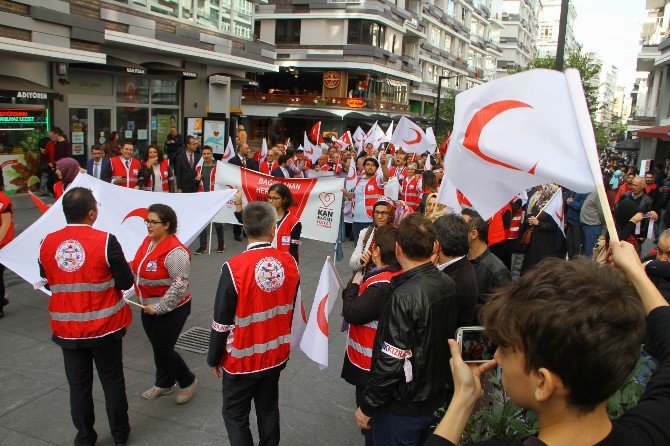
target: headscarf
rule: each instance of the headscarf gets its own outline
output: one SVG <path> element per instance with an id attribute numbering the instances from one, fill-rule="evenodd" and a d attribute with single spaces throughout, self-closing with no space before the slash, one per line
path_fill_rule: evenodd
<path id="1" fill-rule="evenodd" d="M 537 190 L 531 199 L 533 200 L 532 206 L 528 206 L 529 212 L 533 212 L 533 209 L 537 208 L 537 211 L 541 210 L 548 202 L 551 199 L 558 189 L 556 185 L 552 183 L 548 183 L 543 185 L 542 185 L 540 190 Z"/>
<path id="2" fill-rule="evenodd" d="M 56 166 L 57 166 L 61 173 L 63 186 L 63 190 L 67 189 L 70 183 L 72 183 L 79 172 L 80 166 L 78 162 L 73 158 L 67 157 L 69 158 L 63 158 L 55 162 Z"/>
<path id="3" fill-rule="evenodd" d="M 622 175 L 621 170 L 616 170 L 613 174 L 611 178 L 609 183 L 613 190 L 614 190 L 618 189 L 620 181 L 621 175 Z"/>

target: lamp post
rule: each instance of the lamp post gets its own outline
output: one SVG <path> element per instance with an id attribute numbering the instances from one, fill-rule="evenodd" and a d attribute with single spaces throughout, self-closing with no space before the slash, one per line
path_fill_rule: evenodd
<path id="1" fill-rule="evenodd" d="M 442 81 L 450 79 L 459 77 L 461 75 L 456 75 L 452 76 L 439 76 L 438 79 L 437 102 L 436 100 L 435 114 L 433 130 L 436 137 L 438 133 L 439 111 L 440 103 L 441 99 L 441 95 Z"/>
<path id="2" fill-rule="evenodd" d="M 562 0 L 561 6 L 557 50 L 555 61 L 555 70 L 559 71 L 563 71 L 564 65 L 565 41 L 567 29 L 568 14 L 569 8 L 569 0 Z"/>

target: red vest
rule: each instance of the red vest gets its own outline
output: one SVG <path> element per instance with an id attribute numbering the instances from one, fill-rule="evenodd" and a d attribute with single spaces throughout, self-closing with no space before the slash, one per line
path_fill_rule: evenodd
<path id="1" fill-rule="evenodd" d="M 85 339 L 101 337 L 128 327 L 132 318 L 130 310 L 123 300 L 121 290 L 117 289 L 107 260 L 108 234 L 86 225 L 69 225 L 62 229 L 47 235 L 40 248 L 40 261 L 46 274 L 46 279 L 52 293 L 49 305 L 52 332 L 58 337 L 65 339 Z"/>
<path id="2" fill-rule="evenodd" d="M 318 171 L 330 171 L 332 170 L 332 166 L 329 164 L 327 163 L 323 165 L 317 165 L 319 164 L 314 165 L 313 170 Z"/>
<path id="3" fill-rule="evenodd" d="M 390 176 L 396 176 L 401 183 L 404 179 L 406 175 L 406 166 L 398 167 L 400 166 L 395 166 L 390 169 Z"/>
<path id="4" fill-rule="evenodd" d="M 264 160 L 265 161 L 261 162 L 259 167 L 260 171 L 260 172 L 265 174 L 270 175 L 272 171 L 279 167 L 277 161 L 273 161 L 271 165 L 268 161 Z"/>
<path id="5" fill-rule="evenodd" d="M 10 212 L 10 224 L 9 228 L 4 237 L 0 242 L 0 249 L 6 245 L 13 239 L 14 233 L 14 213 L 12 208 Z M 0 213 L 6 209 L 11 206 L 13 206 L 12 201 L 5 193 L 0 191 Z"/>
<path id="6" fill-rule="evenodd" d="M 363 325 L 350 324 L 346 344 L 347 346 L 346 353 L 351 363 L 360 368 L 367 371 L 371 370 L 372 351 L 378 324 L 377 319 Z M 395 272 L 385 271 L 369 277 L 361 283 L 358 294 L 359 300 L 368 287 L 375 284 L 384 283 L 390 283 L 392 278 L 404 272 L 400 270 Z"/>
<path id="7" fill-rule="evenodd" d="M 155 304 L 162 298 L 170 287 L 173 281 L 165 265 L 165 260 L 169 253 L 176 249 L 181 247 L 188 252 L 188 250 L 178 239 L 174 234 L 161 241 L 151 252 L 148 252 L 151 241 L 151 237 L 146 237 L 142 244 L 136 253 L 134 259 L 131 263 L 131 268 L 135 277 L 135 292 L 140 303 L 144 305 Z M 179 307 L 190 300 L 190 292 L 178 304 Z"/>
<path id="8" fill-rule="evenodd" d="M 511 240 L 517 239 L 519 234 L 519 230 L 522 223 L 522 219 L 524 211 L 522 206 L 512 218 L 510 226 L 507 230 L 507 238 Z"/>
<path id="9" fill-rule="evenodd" d="M 291 233 L 296 225 L 299 221 L 289 210 L 278 225 L 273 243 L 273 247 L 274 247 L 283 252 L 289 253 L 291 241 Z"/>
<path id="10" fill-rule="evenodd" d="M 162 185 L 162 189 L 165 193 L 169 191 L 169 159 L 166 158 L 160 162 L 160 177 Z M 143 190 L 152 191 L 153 187 L 152 180 L 153 176 L 149 175 L 145 180 Z M 149 172 L 153 172 L 153 167 L 147 168 Z M 143 163 L 146 169 L 146 163 Z"/>
<path id="11" fill-rule="evenodd" d="M 421 176 L 415 174 L 411 179 L 404 179 L 402 186 L 402 199 L 415 213 L 421 204 L 422 196 L 420 180 L 421 182 Z"/>
<path id="12" fill-rule="evenodd" d="M 269 247 L 248 250 L 230 259 L 224 267 L 229 268 L 238 296 L 233 328 L 228 337 L 226 351 L 222 360 L 223 369 L 232 374 L 243 374 L 256 372 L 279 366 L 289 359 L 293 310 L 299 278 L 296 261 L 290 255 Z"/>
<path id="13" fill-rule="evenodd" d="M 506 240 L 508 234 L 506 229 L 505 229 L 502 216 L 508 210 L 511 212 L 512 209 L 510 204 L 508 203 L 491 218 L 489 222 L 488 239 L 488 245 L 491 246 L 502 242 Z"/>
<path id="14" fill-rule="evenodd" d="M 118 184 L 121 186 L 130 188 L 134 188 L 137 184 L 141 166 L 140 161 L 134 158 L 130 158 L 130 163 L 128 168 L 126 168 L 125 160 L 120 156 L 111 158 L 112 176 L 112 182 L 122 177 L 126 177 L 125 184 Z"/>
<path id="15" fill-rule="evenodd" d="M 336 173 L 342 173 L 343 169 L 342 164 L 338 163 L 336 164 L 330 164 L 331 166 L 331 170 L 335 172 Z"/>
<path id="16" fill-rule="evenodd" d="M 210 173 L 209 190 L 207 191 L 214 191 L 216 174 L 216 161 L 215 159 L 213 167 Z M 202 171 L 202 165 L 199 165 L 195 167 L 196 172 L 196 176 L 201 175 Z M 203 192 L 204 188 L 202 180 L 198 183 L 198 192 Z"/>
<path id="17" fill-rule="evenodd" d="M 378 185 L 377 180 L 376 173 L 373 177 L 368 180 L 365 180 L 365 178 L 360 178 L 357 183 L 356 188 L 361 180 L 362 181 L 367 181 L 367 182 L 364 188 L 364 200 L 366 212 L 368 216 L 373 217 L 373 209 L 375 204 L 380 198 L 384 196 L 384 189 Z"/>

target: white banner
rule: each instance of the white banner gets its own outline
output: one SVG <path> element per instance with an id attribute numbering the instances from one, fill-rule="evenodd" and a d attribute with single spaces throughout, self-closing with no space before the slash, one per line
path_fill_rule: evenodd
<path id="1" fill-rule="evenodd" d="M 137 250 L 147 235 L 145 221 L 147 208 L 152 204 L 160 203 L 168 205 L 176 211 L 178 222 L 177 237 L 187 246 L 194 240 L 213 217 L 233 196 L 236 191 L 232 190 L 182 194 L 142 191 L 110 184 L 85 174 L 78 174 L 70 188 L 83 187 L 91 189 L 98 203 L 98 218 L 92 227 L 110 233 L 116 236 L 127 259 L 132 260 Z M 50 233 L 61 229 L 66 223 L 62 208 L 61 198 L 34 223 L 0 251 L 0 262 L 32 285 L 40 281 L 38 262 L 41 241 Z"/>
<path id="2" fill-rule="evenodd" d="M 243 204 L 255 201 L 265 201 L 270 185 L 277 183 L 282 183 L 288 186 L 292 193 L 296 206 L 291 208 L 291 212 L 297 215 L 302 225 L 302 237 L 331 243 L 335 243 L 337 239 L 342 206 L 344 178 L 309 178 L 305 179 L 280 178 L 274 177 L 226 163 L 218 162 L 216 172 L 216 189 L 239 189 L 243 191 Z M 239 224 L 234 215 L 235 206 L 231 199 L 214 218 L 215 222 Z"/>

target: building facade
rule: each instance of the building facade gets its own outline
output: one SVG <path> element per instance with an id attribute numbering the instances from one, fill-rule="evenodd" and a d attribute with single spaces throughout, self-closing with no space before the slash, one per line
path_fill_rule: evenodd
<path id="1" fill-rule="evenodd" d="M 141 154 L 149 144 L 163 144 L 172 124 L 183 134 L 202 134 L 202 121 L 194 118 L 215 117 L 232 126 L 241 114 L 242 91 L 256 72 L 277 72 L 275 46 L 255 39 L 253 32 L 253 4 L 245 0 L 84 0 L 73 2 L 54 0 L 7 0 L 0 3 L 0 50 L 3 62 L 0 68 L 0 119 L 4 123 L 0 132 L 0 156 L 7 189 L 11 192 L 24 192 L 34 187 L 38 170 L 38 143 L 52 125 L 62 128 L 72 143 L 74 156 L 83 164 L 93 144 L 104 143 L 112 131 L 119 131 L 120 141 L 132 141 Z"/>
<path id="2" fill-rule="evenodd" d="M 503 0 L 502 5 L 502 21 L 504 26 L 501 31 L 500 44 L 502 55 L 498 60 L 497 69 L 497 77 L 503 77 L 509 74 L 510 70 L 521 67 L 526 67 L 536 56 L 536 52 L 538 32 L 538 23 L 541 6 L 540 0 Z"/>
<path id="3" fill-rule="evenodd" d="M 460 91 L 494 78 L 497 60 L 500 56 L 499 33 L 502 26 L 500 0 L 400 0 L 393 2 L 386 0 L 353 1 L 349 0 L 271 0 L 266 4 L 257 4 L 255 32 L 259 40 L 276 46 L 278 72 L 257 75 L 258 86 L 245 89 L 242 103 L 253 141 L 265 136 L 272 142 L 282 141 L 288 137 L 302 139 L 302 133 L 309 123 L 322 120 L 322 130 L 339 134 L 364 123 L 387 124 L 404 114 L 416 120 L 432 119 L 438 82 L 442 76 L 442 93 L 448 89 Z"/>
<path id="4" fill-rule="evenodd" d="M 555 56 L 557 51 L 560 20 L 561 4 L 562 0 L 542 0 L 538 23 L 537 52 L 537 57 Z M 567 54 L 578 45 L 574 35 L 574 23 L 577 17 L 577 13 L 574 7 L 573 2 L 569 2 L 565 42 L 565 53 Z"/>

